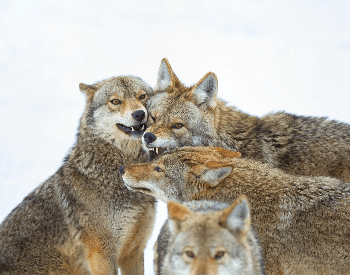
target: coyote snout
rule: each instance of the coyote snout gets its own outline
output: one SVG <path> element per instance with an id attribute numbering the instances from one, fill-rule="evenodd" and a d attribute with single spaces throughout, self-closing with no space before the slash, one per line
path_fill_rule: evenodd
<path id="1" fill-rule="evenodd" d="M 88 116 L 86 122 L 88 125 L 101 135 L 102 138 L 111 141 L 122 138 L 127 139 L 140 139 L 146 128 L 148 114 L 145 105 L 149 95 L 152 94 L 152 90 L 148 87 L 142 81 L 137 78 L 125 77 L 112 78 L 93 85 L 80 84 L 80 90 L 84 92 L 90 103 L 88 107 Z"/>
<path id="2" fill-rule="evenodd" d="M 158 138 L 155 135 L 149 132 L 146 132 L 143 136 L 143 138 L 144 142 L 148 145 L 156 140 Z"/>
<path id="3" fill-rule="evenodd" d="M 264 274 L 263 269 L 263 262 L 259 243 L 251 226 L 251 219 L 249 205 L 247 198 L 243 195 L 232 204 L 228 204 L 208 201 L 191 201 L 183 205 L 172 201 L 168 202 L 168 214 L 169 218 L 162 229 L 155 246 L 155 268 L 156 274 L 175 275 L 185 274 L 202 275 L 211 275 L 215 274 L 222 275 L 240 274 L 245 275 L 255 275 Z"/>
<path id="4" fill-rule="evenodd" d="M 110 78 L 92 85 L 79 84 L 80 90 L 86 95 L 86 107 L 81 118 L 76 142 L 63 163 L 56 173 L 27 196 L 8 216 L 0 225 L 0 274 L 118 274 L 118 269 L 124 274 L 144 274 L 144 262 L 143 251 L 153 228 L 155 213 L 155 199 L 139 192 L 131 192 L 126 189 L 119 172 L 114 168 L 126 163 L 137 163 L 146 161 L 147 156 L 140 147 L 142 136 L 147 118 L 145 104 L 152 89 L 138 77 L 128 76 L 120 76 Z"/>
<path id="5" fill-rule="evenodd" d="M 290 114 L 283 112 L 271 113 L 262 117 L 255 117 L 228 105 L 222 100 L 217 98 L 218 90 L 218 81 L 214 73 L 209 72 L 193 86 L 187 88 L 181 83 L 172 70 L 168 61 L 163 58 L 159 70 L 157 83 L 152 98 L 145 104 L 150 116 L 147 122 L 147 134 L 143 138 L 144 149 L 160 147 L 168 150 L 184 146 L 215 146 L 240 152 L 243 158 L 253 159 L 267 163 L 290 174 L 310 176 L 329 176 L 350 182 L 350 125 L 321 117 L 309 117 Z"/>
<path id="6" fill-rule="evenodd" d="M 131 116 L 129 115 L 130 122 L 129 123 L 127 118 L 124 123 L 125 123 L 129 125 L 134 125 L 132 126 L 128 126 L 120 123 L 116 123 L 116 125 L 123 133 L 131 136 L 132 137 L 141 137 L 146 127 L 144 119 L 147 113 L 143 110 L 138 110 L 133 112 L 132 112 Z M 130 118 L 132 117 L 133 119 Z"/>
<path id="7" fill-rule="evenodd" d="M 309 177 L 292 175 L 270 166 L 251 159 L 239 158 L 239 153 L 216 147 L 183 147 L 164 153 L 152 162 L 125 166 L 124 181 L 131 189 L 152 195 L 165 202 L 171 200 L 184 203 L 196 200 L 206 200 L 230 203 L 242 194 L 246 195 L 251 203 L 252 223 L 260 241 L 266 261 L 266 274 L 348 274 L 350 269 L 350 240 L 348 236 L 350 229 L 349 221 L 350 209 L 350 184 L 330 177 Z"/>

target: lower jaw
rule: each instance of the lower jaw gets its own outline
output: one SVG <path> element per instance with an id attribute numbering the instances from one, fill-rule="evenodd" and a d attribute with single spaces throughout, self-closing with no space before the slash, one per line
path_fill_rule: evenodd
<path id="1" fill-rule="evenodd" d="M 145 131 L 146 130 L 134 131 L 126 131 L 123 129 L 117 126 L 120 131 L 124 133 L 124 134 L 133 138 L 140 139 L 141 139 Z"/>

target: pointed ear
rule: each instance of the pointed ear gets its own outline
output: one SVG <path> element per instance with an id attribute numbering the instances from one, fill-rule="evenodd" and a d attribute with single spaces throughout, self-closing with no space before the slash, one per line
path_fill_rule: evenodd
<path id="1" fill-rule="evenodd" d="M 247 197 L 245 195 L 241 195 L 234 203 L 223 211 L 223 215 L 219 222 L 223 226 L 227 228 L 232 232 L 239 234 L 246 234 L 250 228 L 251 220 L 249 204 Z"/>
<path id="2" fill-rule="evenodd" d="M 154 93 L 166 91 L 171 92 L 175 84 L 176 79 L 177 79 L 167 59 L 163 58 L 159 69 L 158 74 L 157 84 L 154 90 Z"/>
<path id="3" fill-rule="evenodd" d="M 200 177 L 200 180 L 208 184 L 212 187 L 213 187 L 217 186 L 220 182 L 230 174 L 232 170 L 232 167 L 228 166 L 224 167 L 207 169 Z"/>
<path id="4" fill-rule="evenodd" d="M 187 220 L 189 216 L 192 212 L 185 206 L 181 204 L 177 203 L 173 201 L 169 201 L 168 204 L 168 218 L 169 216 L 168 223 L 170 231 L 173 235 L 177 234 L 180 230 L 180 226 L 183 221 Z"/>
<path id="5" fill-rule="evenodd" d="M 87 99 L 91 98 L 96 90 L 98 89 L 92 85 L 88 85 L 81 83 L 80 82 L 79 87 L 80 91 L 85 95 Z"/>
<path id="6" fill-rule="evenodd" d="M 202 106 L 207 108 L 210 107 L 215 107 L 216 105 L 216 97 L 218 89 L 218 83 L 217 78 L 215 74 L 211 72 L 209 72 L 198 82 L 190 92 L 187 97 L 187 98 L 192 99 L 197 106 Z"/>

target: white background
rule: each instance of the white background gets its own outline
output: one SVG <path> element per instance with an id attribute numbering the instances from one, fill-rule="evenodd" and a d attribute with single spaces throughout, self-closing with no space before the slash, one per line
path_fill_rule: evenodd
<path id="1" fill-rule="evenodd" d="M 85 101 L 78 88 L 80 82 L 88 84 L 113 76 L 128 74 L 140 76 L 154 88 L 161 59 L 167 57 L 179 79 L 188 85 L 195 83 L 208 71 L 216 72 L 219 82 L 219 96 L 240 109 L 251 114 L 260 116 L 269 112 L 283 110 L 292 113 L 306 115 L 323 116 L 350 123 L 350 2 L 337 0 L 329 1 L 202 1 L 198 0 L 156 1 L 126 0 L 120 1 L 24 0 L 20 1 L 0 0 L 0 221 L 32 190 L 56 171 L 74 141 L 79 118 L 82 113 Z M 166 215 L 166 204 L 159 204 L 156 228 L 145 252 L 145 262 L 146 274 L 152 274 L 152 247 Z"/>

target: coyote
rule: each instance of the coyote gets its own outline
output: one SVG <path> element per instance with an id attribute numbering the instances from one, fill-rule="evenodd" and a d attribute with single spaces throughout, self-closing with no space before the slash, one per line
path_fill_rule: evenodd
<path id="1" fill-rule="evenodd" d="M 116 167 L 122 164 L 146 161 L 147 157 L 141 148 L 141 139 L 147 117 L 145 103 L 152 90 L 145 82 L 138 78 L 130 76 L 121 76 L 107 79 L 92 85 L 79 84 L 80 90 L 86 95 L 86 106 L 81 118 L 76 143 L 57 172 L 28 195 L 6 218 L 0 226 L 0 275 L 29 274 L 102 274 L 117 274 L 120 267 L 122 274 L 144 274 L 143 251 L 153 228 L 155 213 L 155 198 L 138 192 L 131 192 L 126 188 Z"/>
<path id="2" fill-rule="evenodd" d="M 239 153 L 230 151 L 219 147 L 182 147 L 164 153 L 149 163 L 129 165 L 121 168 L 125 184 L 129 189 L 151 195 L 165 202 L 172 200 L 182 202 L 194 200 L 206 200 L 230 203 L 244 193 L 250 200 L 252 222 L 263 250 L 267 274 L 348 274 L 350 269 L 350 225 L 349 221 L 350 211 L 350 185 L 338 179 L 327 177 L 311 177 L 291 175 L 261 162 L 240 158 Z"/>
<path id="3" fill-rule="evenodd" d="M 192 201 L 182 205 L 172 201 L 168 202 L 168 214 L 169 218 L 165 223 L 162 229 L 155 246 L 155 274 L 175 275 L 180 274 L 211 274 L 226 275 L 236 274 L 249 275 L 264 274 L 263 269 L 263 260 L 259 243 L 251 226 L 250 227 L 251 220 L 248 199 L 243 195 L 231 205 L 224 203 L 205 201 Z"/>
<path id="4" fill-rule="evenodd" d="M 173 72 L 168 61 L 163 59 L 160 66 L 157 84 L 155 88 L 154 95 L 146 104 L 149 114 L 148 127 L 142 138 L 144 148 L 154 156 L 155 152 L 162 153 L 164 149 L 168 150 L 183 146 L 216 146 L 240 152 L 243 157 L 261 161 L 292 174 L 310 176 L 329 176 L 350 182 L 350 125 L 323 118 L 299 116 L 281 112 L 269 114 L 261 118 L 249 115 L 229 106 L 224 101 L 217 99 L 218 83 L 215 73 L 208 73 L 194 86 L 186 87 L 181 83 Z"/>

